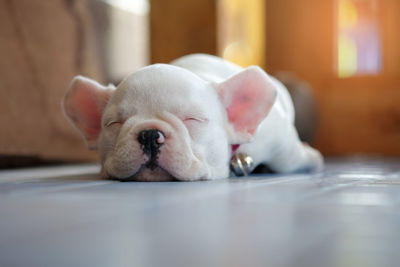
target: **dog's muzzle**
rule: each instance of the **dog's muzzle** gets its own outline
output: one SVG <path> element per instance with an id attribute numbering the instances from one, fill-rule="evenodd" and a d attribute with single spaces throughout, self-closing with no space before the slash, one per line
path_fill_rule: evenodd
<path id="1" fill-rule="evenodd" d="M 146 130 L 139 132 L 138 137 L 138 141 L 141 145 L 141 147 L 143 151 L 149 158 L 148 162 L 146 163 L 146 167 L 153 169 L 158 166 L 157 165 L 157 158 L 159 151 L 160 147 L 165 143 L 165 135 L 160 131 L 156 129 L 148 129 L 150 130 Z"/>

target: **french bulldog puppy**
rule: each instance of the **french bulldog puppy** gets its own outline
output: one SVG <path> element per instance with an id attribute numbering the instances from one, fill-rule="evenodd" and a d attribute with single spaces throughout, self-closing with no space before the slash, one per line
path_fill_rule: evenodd
<path id="1" fill-rule="evenodd" d="M 226 178 L 230 175 L 229 166 L 230 160 L 234 153 L 243 153 L 252 157 L 255 166 L 266 163 L 273 171 L 285 173 L 307 170 L 313 171 L 322 169 L 323 159 L 320 153 L 300 141 L 294 126 L 294 109 L 289 94 L 282 84 L 258 67 L 254 66 L 242 68 L 215 56 L 200 54 L 193 54 L 178 59 L 168 64 L 156 64 L 145 67 L 131 74 L 116 87 L 112 85 L 104 86 L 90 79 L 79 76 L 75 77 L 63 100 L 63 108 L 67 116 L 82 134 L 89 148 L 98 150 L 101 164 L 103 176 L 114 179 L 123 180 L 152 181 L 179 180 L 188 181 Z"/>

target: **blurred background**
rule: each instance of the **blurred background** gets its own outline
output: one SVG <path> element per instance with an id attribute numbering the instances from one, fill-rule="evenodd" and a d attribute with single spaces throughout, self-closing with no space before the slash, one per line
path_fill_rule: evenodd
<path id="1" fill-rule="evenodd" d="M 0 168 L 65 162 L 96 161 L 96 154 L 88 150 L 78 133 L 64 117 L 60 107 L 61 100 L 73 76 L 81 74 L 104 83 L 118 83 L 124 76 L 140 67 L 153 63 L 166 62 L 189 53 L 208 53 L 223 57 L 243 66 L 258 65 L 284 81 L 292 91 L 301 119 L 296 122 L 306 140 L 310 142 L 327 156 L 366 155 L 400 156 L 400 1 L 394 0 L 149 0 L 0 0 Z"/>

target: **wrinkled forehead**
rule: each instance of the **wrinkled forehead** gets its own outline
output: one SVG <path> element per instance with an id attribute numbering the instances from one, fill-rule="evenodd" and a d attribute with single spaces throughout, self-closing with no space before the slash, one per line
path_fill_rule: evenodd
<path id="1" fill-rule="evenodd" d="M 204 103 L 216 102 L 216 93 L 206 82 L 194 74 L 182 68 L 164 64 L 158 64 L 146 67 L 132 74 L 119 85 L 111 100 L 112 102 L 128 109 L 134 107 L 142 111 L 148 110 L 155 111 L 165 109 L 175 111 L 171 109 L 190 108 L 185 106 L 192 105 L 194 109 L 199 106 L 204 106 Z"/>

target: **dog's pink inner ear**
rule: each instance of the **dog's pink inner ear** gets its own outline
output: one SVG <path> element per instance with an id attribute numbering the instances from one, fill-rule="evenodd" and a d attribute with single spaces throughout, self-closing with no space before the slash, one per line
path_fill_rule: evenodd
<path id="1" fill-rule="evenodd" d="M 87 142 L 88 147 L 93 149 L 96 148 L 97 140 L 101 130 L 101 120 L 103 111 L 114 89 L 113 85 L 107 87 L 85 77 L 77 76 L 74 79 L 70 87 L 64 100 L 64 106 L 65 112 L 74 124 L 81 132 Z"/>
<path id="2" fill-rule="evenodd" d="M 233 137 L 237 143 L 248 142 L 254 134 L 261 121 L 266 117 L 275 101 L 276 95 L 276 89 L 270 77 L 262 70 L 258 67 L 251 66 L 218 85 L 218 92 L 221 100 L 227 111 L 228 119 L 234 130 Z"/>

